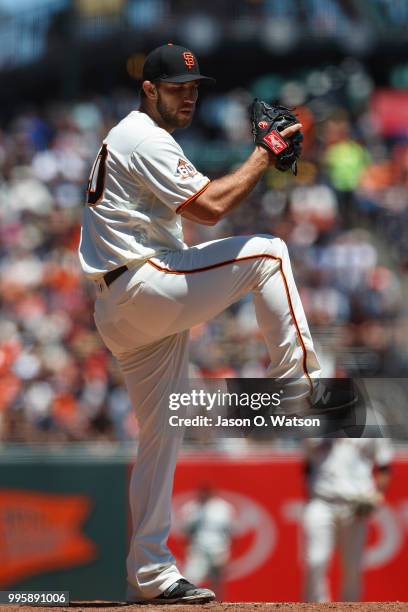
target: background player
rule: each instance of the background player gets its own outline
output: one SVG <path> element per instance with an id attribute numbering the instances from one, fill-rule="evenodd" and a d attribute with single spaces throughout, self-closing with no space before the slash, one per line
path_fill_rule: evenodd
<path id="1" fill-rule="evenodd" d="M 389 467 L 392 456 L 389 440 L 381 438 L 354 439 L 350 438 L 337 438 L 335 439 L 309 439 L 306 444 L 306 465 L 307 481 L 310 498 L 305 508 L 303 521 L 305 537 L 305 565 L 306 575 L 305 596 L 307 601 L 327 602 L 331 600 L 327 575 L 329 564 L 336 545 L 341 553 L 342 571 L 341 601 L 357 601 L 360 595 L 363 555 L 368 519 L 377 506 L 382 503 L 389 480 Z"/>
<path id="2" fill-rule="evenodd" d="M 212 181 L 196 170 L 171 135 L 175 129 L 187 127 L 192 120 L 198 95 L 198 82 L 209 78 L 201 75 L 195 55 L 184 47 L 165 45 L 151 52 L 144 63 L 141 111 L 133 111 L 109 132 L 98 154 L 89 179 L 88 204 L 84 212 L 79 256 L 83 270 L 96 286 L 95 322 L 104 342 L 118 360 L 140 427 L 138 458 L 131 480 L 130 491 L 133 531 L 127 566 L 132 599 L 188 600 L 207 601 L 215 596 L 210 590 L 197 589 L 182 577 L 166 544 L 170 525 L 170 504 L 175 463 L 182 436 L 181 427 L 175 432 L 168 422 L 168 395 L 184 391 L 188 374 L 188 335 L 191 327 L 216 315 L 248 292 L 253 292 L 258 322 L 265 339 L 271 361 L 269 376 L 281 379 L 290 378 L 302 381 L 296 388 L 297 397 L 308 397 L 312 388 L 312 378 L 319 375 L 319 365 L 291 268 L 287 247 L 280 238 L 267 235 L 242 236 L 215 241 L 187 248 L 183 240 L 180 215 L 202 224 L 214 224 L 237 206 L 254 187 L 275 157 L 261 146 L 257 146 L 243 165 L 231 175 Z M 299 122 L 283 130 L 280 136 L 289 138 L 301 129 Z"/>
<path id="3" fill-rule="evenodd" d="M 207 580 L 218 596 L 222 599 L 222 588 L 225 569 L 229 559 L 234 528 L 235 511 L 233 506 L 219 495 L 209 485 L 203 484 L 198 491 L 196 498 L 186 503 L 180 510 L 180 517 L 181 525 L 188 539 L 187 555 L 184 569 L 186 574 L 199 585 Z"/>

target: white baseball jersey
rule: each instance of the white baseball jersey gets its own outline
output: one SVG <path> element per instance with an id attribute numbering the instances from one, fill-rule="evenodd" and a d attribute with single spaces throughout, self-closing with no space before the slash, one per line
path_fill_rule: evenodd
<path id="1" fill-rule="evenodd" d="M 97 156 L 90 175 L 88 193 L 88 203 L 84 211 L 79 252 L 81 266 L 88 277 L 96 280 L 108 271 L 126 264 L 141 262 L 168 249 L 179 250 L 186 248 L 183 238 L 180 214 L 182 208 L 201 193 L 209 184 L 209 179 L 201 174 L 186 157 L 178 144 L 168 132 L 160 127 L 144 112 L 133 111 L 109 132 Z"/>
<path id="2" fill-rule="evenodd" d="M 212 497 L 206 503 L 202 504 L 195 500 L 189 502 L 181 509 L 182 517 L 187 528 L 193 528 L 194 532 L 192 538 L 193 545 L 208 553 L 216 555 L 229 548 L 235 515 L 235 511 L 232 505 L 223 499 L 218 497 Z"/>
<path id="3" fill-rule="evenodd" d="M 337 499 L 350 500 L 358 496 L 368 494 L 376 490 L 373 475 L 373 466 L 387 466 L 392 458 L 392 449 L 388 440 L 380 438 L 337 438 L 335 439 L 314 439 L 308 441 L 309 460 L 311 469 L 309 483 L 311 496 L 315 495 L 329 499 Z"/>

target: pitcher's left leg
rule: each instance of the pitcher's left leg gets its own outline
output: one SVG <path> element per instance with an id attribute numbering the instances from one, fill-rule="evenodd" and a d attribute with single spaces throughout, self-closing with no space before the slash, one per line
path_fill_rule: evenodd
<path id="1" fill-rule="evenodd" d="M 171 427 L 169 423 L 169 394 L 187 391 L 185 385 L 188 373 L 188 332 L 187 331 L 163 339 L 136 351 L 134 368 L 132 373 L 125 374 L 125 383 L 140 426 L 137 460 L 132 473 L 130 487 L 130 501 L 133 531 L 127 563 L 128 581 L 132 586 L 130 599 L 145 598 L 153 598 L 157 596 L 182 577 L 167 546 L 167 540 L 170 528 L 171 499 L 175 466 L 183 435 L 183 427 Z M 183 406 L 177 412 L 177 416 L 183 416 Z"/>

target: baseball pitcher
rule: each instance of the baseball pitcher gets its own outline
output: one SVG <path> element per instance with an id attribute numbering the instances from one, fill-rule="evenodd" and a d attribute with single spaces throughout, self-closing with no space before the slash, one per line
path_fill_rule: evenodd
<path id="1" fill-rule="evenodd" d="M 130 497 L 133 531 L 127 565 L 130 599 L 168 603 L 209 601 L 215 597 L 212 591 L 195 587 L 181 575 L 167 546 L 170 523 L 170 505 L 174 470 L 182 436 L 169 425 L 169 394 L 182 392 L 188 373 L 188 337 L 190 328 L 215 316 L 249 292 L 253 294 L 257 318 L 270 355 L 269 377 L 297 379 L 301 384 L 295 387 L 300 398 L 309 396 L 319 372 L 319 365 L 306 319 L 293 276 L 287 248 L 279 237 L 268 235 L 237 236 L 188 247 L 183 240 L 182 217 L 201 224 L 214 225 L 243 201 L 272 163 L 281 171 L 290 170 L 295 173 L 302 141 L 301 126 L 290 110 L 255 100 L 251 113 L 255 146 L 247 160 L 233 173 L 212 181 L 197 170 L 171 135 L 176 129 L 188 127 L 194 115 L 200 82 L 213 79 L 201 75 L 196 56 L 188 49 L 168 43 L 148 54 L 144 64 L 140 108 L 131 112 L 108 133 L 101 146 L 90 174 L 79 252 L 80 261 L 85 275 L 94 282 L 96 291 L 95 322 L 103 341 L 118 361 L 140 426 L 138 454 L 130 485 Z"/>

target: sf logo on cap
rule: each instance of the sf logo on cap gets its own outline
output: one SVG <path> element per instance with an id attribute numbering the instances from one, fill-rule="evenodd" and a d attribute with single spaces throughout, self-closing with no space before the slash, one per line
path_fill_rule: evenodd
<path id="1" fill-rule="evenodd" d="M 184 51 L 183 56 L 186 66 L 190 69 L 195 65 L 195 59 L 192 53 L 190 52 L 185 52 Z"/>

